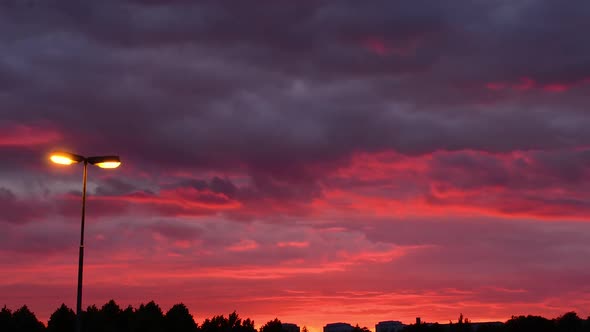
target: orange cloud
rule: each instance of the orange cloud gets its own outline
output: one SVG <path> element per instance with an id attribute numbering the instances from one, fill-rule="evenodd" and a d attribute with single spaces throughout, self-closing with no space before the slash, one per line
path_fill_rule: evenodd
<path id="1" fill-rule="evenodd" d="M 241 252 L 253 250 L 258 248 L 259 246 L 257 242 L 252 240 L 241 240 L 240 242 L 230 246 L 226 248 L 226 250 L 234 252 Z"/>
<path id="2" fill-rule="evenodd" d="M 243 205 L 239 202 L 231 199 L 222 193 L 216 193 L 207 189 L 201 190 L 190 187 L 185 188 L 179 188 L 162 190 L 156 194 L 151 194 L 143 192 L 138 192 L 126 195 L 116 196 L 91 196 L 90 199 L 94 201 L 125 202 L 136 205 L 155 209 L 166 215 L 199 215 L 211 213 L 217 211 L 238 209 Z"/>
<path id="3" fill-rule="evenodd" d="M 53 129 L 44 128 L 24 125 L 18 125 L 12 127 L 4 128 L 0 128 L 0 147 L 29 147 L 54 143 L 62 139 L 62 134 Z"/>
<path id="4" fill-rule="evenodd" d="M 277 247 L 283 248 L 288 247 L 301 248 L 305 248 L 309 246 L 309 242 L 305 241 L 289 241 L 287 242 L 279 242 L 277 243 Z"/>
<path id="5" fill-rule="evenodd" d="M 502 91 L 506 90 L 522 92 L 533 90 L 539 90 L 554 93 L 558 93 L 565 92 L 575 87 L 590 83 L 590 78 L 587 78 L 570 82 L 557 82 L 541 83 L 529 77 L 522 77 L 519 81 L 515 82 L 506 81 L 496 82 L 489 82 L 484 85 L 488 90 L 497 91 Z"/>
<path id="6" fill-rule="evenodd" d="M 354 156 L 351 163 L 333 173 L 325 182 L 323 195 L 313 201 L 312 208 L 318 215 L 367 215 L 383 217 L 454 216 L 477 215 L 482 216 L 532 218 L 550 220 L 590 220 L 590 209 L 582 203 L 584 187 L 583 183 L 573 182 L 569 184 L 558 178 L 565 175 L 565 170 L 547 168 L 544 160 L 550 157 L 552 152 L 532 152 L 490 153 L 478 151 L 440 151 L 429 155 L 417 156 L 404 156 L 394 152 L 382 152 L 373 154 L 361 153 Z"/>

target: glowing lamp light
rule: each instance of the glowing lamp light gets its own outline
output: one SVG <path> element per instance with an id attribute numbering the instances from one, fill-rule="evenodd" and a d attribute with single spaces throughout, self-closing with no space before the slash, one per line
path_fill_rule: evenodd
<path id="1" fill-rule="evenodd" d="M 90 164 L 106 169 L 113 169 L 119 167 L 121 164 L 121 159 L 117 156 L 105 156 L 85 157 L 78 155 L 66 152 L 56 152 L 51 154 L 50 159 L 53 163 L 64 165 L 71 165 L 76 163 L 83 162 L 86 164 Z"/>
<path id="2" fill-rule="evenodd" d="M 66 157 L 58 155 L 52 155 L 50 158 L 53 163 L 64 165 L 70 165 L 76 162 Z"/>
<path id="3" fill-rule="evenodd" d="M 121 163 L 122 162 L 117 162 L 113 161 L 111 162 L 105 162 L 94 164 L 97 166 L 101 168 L 109 169 L 113 169 L 119 167 Z"/>
<path id="4" fill-rule="evenodd" d="M 102 156 L 98 157 L 91 157 L 87 158 L 88 162 L 89 163 L 98 167 L 108 169 L 113 169 L 119 167 L 121 164 L 120 158 L 117 156 Z"/>
<path id="5" fill-rule="evenodd" d="M 50 159 L 53 162 L 57 164 L 66 165 L 70 165 L 76 163 L 78 163 L 85 160 L 85 158 L 81 156 L 70 153 L 64 152 L 56 152 L 51 154 Z"/>

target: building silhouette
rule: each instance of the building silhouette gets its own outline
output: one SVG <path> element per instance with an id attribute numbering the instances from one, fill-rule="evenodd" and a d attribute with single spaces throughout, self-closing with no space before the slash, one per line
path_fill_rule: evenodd
<path id="1" fill-rule="evenodd" d="M 402 322 L 398 321 L 382 321 L 375 325 L 375 332 L 398 332 L 402 330 L 405 326 Z"/>
<path id="2" fill-rule="evenodd" d="M 332 323 L 328 324 L 323 328 L 323 332 L 352 332 L 353 328 L 353 326 L 347 323 L 343 323 L 339 322 L 340 323 Z"/>
<path id="3" fill-rule="evenodd" d="M 300 332 L 300 328 L 298 325 L 291 323 L 282 323 L 282 332 Z"/>

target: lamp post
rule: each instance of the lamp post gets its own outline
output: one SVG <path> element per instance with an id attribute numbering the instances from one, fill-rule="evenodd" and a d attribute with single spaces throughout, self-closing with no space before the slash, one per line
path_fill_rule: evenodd
<path id="1" fill-rule="evenodd" d="M 63 165 L 70 165 L 82 162 L 84 166 L 83 171 L 82 207 L 80 244 L 79 251 L 78 277 L 77 284 L 77 296 L 76 319 L 76 331 L 81 332 L 82 296 L 83 265 L 84 247 L 85 206 L 86 205 L 86 200 L 87 168 L 88 164 L 94 165 L 103 168 L 110 169 L 117 168 L 121 163 L 119 156 L 103 156 L 87 157 L 65 152 L 56 152 L 51 154 L 50 159 L 52 162 Z"/>

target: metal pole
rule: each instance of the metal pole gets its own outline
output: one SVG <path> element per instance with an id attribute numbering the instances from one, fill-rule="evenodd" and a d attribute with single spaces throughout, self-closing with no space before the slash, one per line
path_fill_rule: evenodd
<path id="1" fill-rule="evenodd" d="M 77 292 L 77 298 L 76 321 L 76 332 L 81 332 L 82 320 L 81 316 L 82 314 L 82 291 L 83 269 L 84 243 L 84 236 L 85 214 L 86 194 L 87 172 L 87 167 L 88 163 L 87 160 L 84 160 L 83 181 L 82 204 L 81 227 L 81 231 L 79 253 L 78 279 Z"/>

